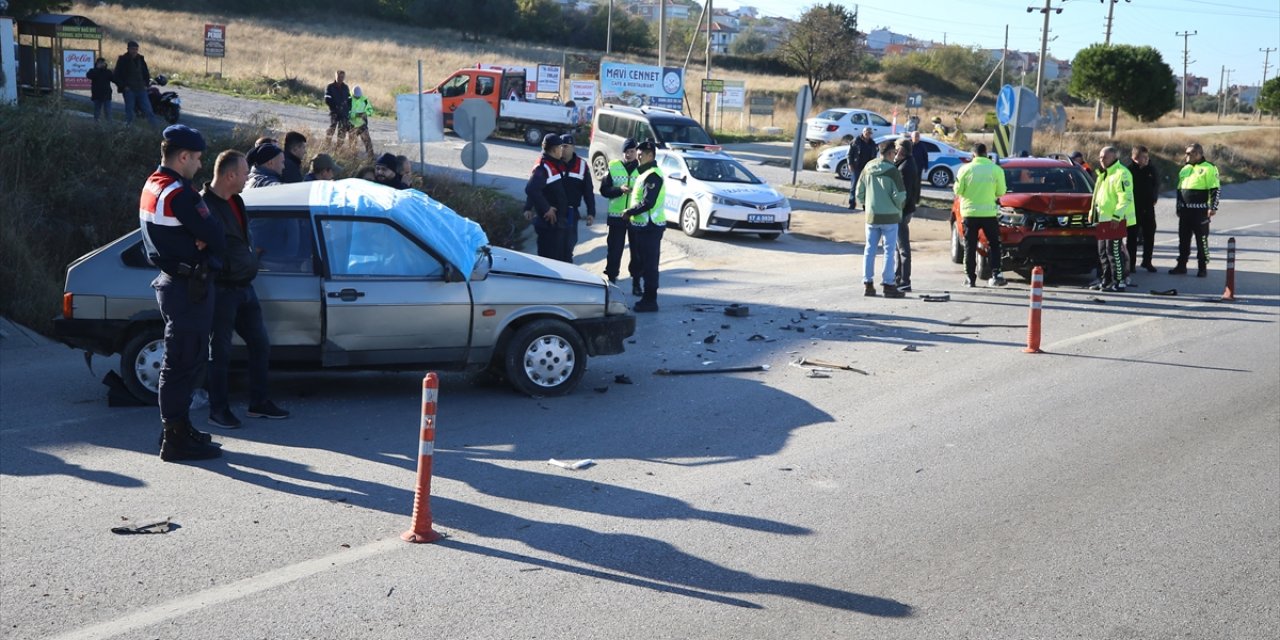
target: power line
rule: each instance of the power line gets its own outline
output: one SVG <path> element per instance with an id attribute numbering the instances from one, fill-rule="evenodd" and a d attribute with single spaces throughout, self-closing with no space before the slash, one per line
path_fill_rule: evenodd
<path id="1" fill-rule="evenodd" d="M 1188 45 L 1190 36 L 1197 35 L 1199 31 L 1185 31 L 1174 34 L 1184 38 L 1183 73 L 1181 87 L 1181 117 L 1185 119 L 1186 113 L 1187 74 L 1188 67 L 1190 63 Z"/>

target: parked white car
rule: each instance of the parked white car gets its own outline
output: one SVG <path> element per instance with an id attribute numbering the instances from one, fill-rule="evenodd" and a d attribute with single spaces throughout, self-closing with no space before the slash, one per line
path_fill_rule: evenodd
<path id="1" fill-rule="evenodd" d="M 972 158 L 972 153 L 963 151 L 929 136 L 921 136 L 920 144 L 928 151 L 928 166 L 921 169 L 921 178 L 924 184 L 939 188 L 945 188 L 951 185 L 961 165 Z M 851 170 L 847 161 L 848 146 L 838 146 L 823 151 L 819 156 L 816 163 L 816 171 L 834 173 L 839 179 L 850 180 Z M 879 144 L 887 140 L 895 140 L 904 136 L 898 134 L 876 137 L 876 143 Z"/>
<path id="2" fill-rule="evenodd" d="M 789 229 L 791 207 L 787 198 L 752 173 L 736 160 L 726 154 L 693 148 L 684 148 L 674 143 L 673 149 L 658 151 L 658 162 L 665 178 L 665 214 L 669 224 L 676 223 L 690 237 L 702 237 L 706 231 L 758 234 L 762 239 L 773 240 Z"/>
<path id="3" fill-rule="evenodd" d="M 846 108 L 828 109 L 813 118 L 806 119 L 805 138 L 813 146 L 838 143 L 847 144 L 860 134 L 865 127 L 871 127 L 875 137 L 893 133 L 893 125 L 882 116 L 872 111 Z"/>

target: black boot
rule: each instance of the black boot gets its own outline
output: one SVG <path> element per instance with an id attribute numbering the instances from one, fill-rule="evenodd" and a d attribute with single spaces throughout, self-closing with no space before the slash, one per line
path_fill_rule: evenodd
<path id="1" fill-rule="evenodd" d="M 1179 275 L 1183 275 L 1187 273 L 1186 262 L 1178 262 L 1174 269 L 1169 270 L 1168 274 Z"/>
<path id="2" fill-rule="evenodd" d="M 1207 265 L 1201 263 L 1198 267 L 1196 276 L 1202 278 L 1207 277 Z"/>
<path id="3" fill-rule="evenodd" d="M 160 449 L 160 458 L 166 462 L 190 460 L 203 460 L 215 458 L 221 455 L 221 450 L 217 447 L 208 442 L 201 442 L 192 434 L 200 433 L 193 428 L 189 421 L 175 422 L 165 422 Z"/>
<path id="4" fill-rule="evenodd" d="M 877 295 L 876 289 L 873 283 L 864 283 L 864 296 L 873 297 Z"/>
<path id="5" fill-rule="evenodd" d="M 883 291 L 883 296 L 886 298 L 903 298 L 907 295 L 902 292 L 894 285 L 886 284 L 882 285 Z"/>

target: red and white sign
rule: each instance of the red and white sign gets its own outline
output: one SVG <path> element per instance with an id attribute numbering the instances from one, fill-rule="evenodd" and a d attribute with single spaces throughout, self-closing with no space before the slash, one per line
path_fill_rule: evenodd
<path id="1" fill-rule="evenodd" d="M 63 50 L 63 90 L 87 90 L 91 88 L 91 82 L 87 77 L 87 72 L 94 67 L 95 52 L 90 50 Z"/>
<path id="2" fill-rule="evenodd" d="M 220 58 L 225 57 L 226 29 L 226 25 L 218 24 L 204 24 L 204 56 L 209 57 Z"/>

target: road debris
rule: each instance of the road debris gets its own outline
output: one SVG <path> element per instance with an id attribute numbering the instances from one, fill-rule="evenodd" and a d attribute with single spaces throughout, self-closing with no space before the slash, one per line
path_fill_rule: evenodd
<path id="1" fill-rule="evenodd" d="M 761 372 L 770 370 L 770 365 L 756 365 L 754 366 L 726 367 L 701 369 L 671 369 L 661 368 L 654 371 L 654 375 L 658 375 L 669 376 L 720 373 Z M 704 365 L 712 363 L 710 361 L 706 361 Z"/>
<path id="2" fill-rule="evenodd" d="M 553 458 L 547 461 L 548 464 L 570 470 L 579 470 L 587 468 L 596 464 L 594 460 L 590 459 L 585 459 L 574 462 L 561 461 Z"/>
<path id="3" fill-rule="evenodd" d="M 110 531 L 115 534 L 121 535 L 144 534 L 165 534 L 177 528 L 176 524 L 171 522 L 170 517 L 163 520 L 134 526 L 123 526 L 113 527 Z"/>
<path id="4" fill-rule="evenodd" d="M 908 344 L 901 350 L 907 352 L 917 352 L 919 351 L 914 344 Z"/>
<path id="5" fill-rule="evenodd" d="M 937 295 L 929 294 L 924 295 L 920 296 L 921 300 L 928 302 L 949 302 L 950 298 L 950 294 L 941 294 Z"/>
<path id="6" fill-rule="evenodd" d="M 1150 295 L 1165 296 L 1177 296 L 1178 294 L 1177 289 L 1157 290 L 1149 290 Z"/>
<path id="7" fill-rule="evenodd" d="M 862 369 L 855 368 L 850 365 L 843 365 L 815 359 L 801 358 L 797 364 L 803 366 L 811 366 L 839 370 L 850 371 L 864 375 L 871 375 Z"/>
<path id="8" fill-rule="evenodd" d="M 615 376 L 614 381 L 615 384 L 628 384 L 626 385 L 634 384 L 632 380 L 627 375 L 623 374 L 619 374 Z"/>
<path id="9" fill-rule="evenodd" d="M 748 341 L 773 341 L 760 334 L 754 334 L 746 340 Z"/>
<path id="10" fill-rule="evenodd" d="M 1098 304 L 1106 304 L 1107 301 L 1103 299 L 1096 297 L 1090 297 L 1089 300 Z"/>
<path id="11" fill-rule="evenodd" d="M 733 317 L 747 317 L 749 314 L 749 307 L 745 305 L 741 305 L 737 303 L 734 303 L 727 306 L 724 310 L 725 315 Z"/>
<path id="12" fill-rule="evenodd" d="M 717 341 L 718 335 L 717 333 L 712 333 L 704 338 L 701 343 L 708 344 L 713 344 Z"/>
<path id="13" fill-rule="evenodd" d="M 601 386 L 599 387 L 594 387 L 594 391 L 598 393 L 606 393 L 610 390 L 608 386 Z"/>

